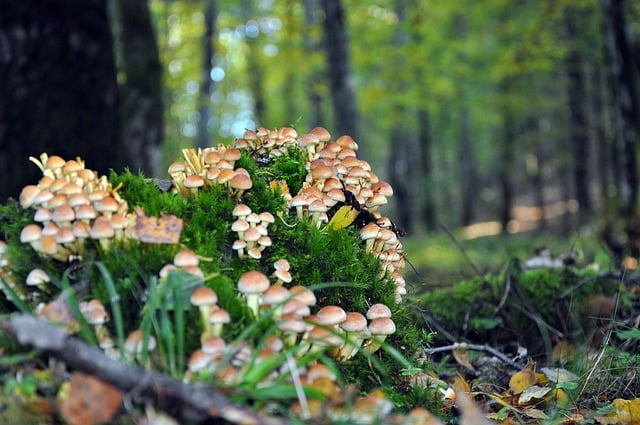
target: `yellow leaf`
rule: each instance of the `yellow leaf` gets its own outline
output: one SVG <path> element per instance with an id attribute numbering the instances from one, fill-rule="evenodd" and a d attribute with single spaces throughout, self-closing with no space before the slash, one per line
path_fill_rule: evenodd
<path id="1" fill-rule="evenodd" d="M 179 242 L 180 237 L 183 225 L 183 221 L 179 218 L 173 215 L 163 215 L 160 217 L 146 216 L 143 209 L 139 207 L 136 210 L 135 235 L 140 241 L 148 243 L 169 244 L 175 244 Z"/>
<path id="2" fill-rule="evenodd" d="M 509 388 L 513 394 L 521 394 L 525 390 L 536 383 L 536 378 L 535 373 L 532 366 L 528 366 L 528 367 L 514 374 L 511 378 L 509 382 Z"/>
<path id="3" fill-rule="evenodd" d="M 329 226 L 336 230 L 348 227 L 349 225 L 353 223 L 359 212 L 359 211 L 352 206 L 346 204 L 338 209 L 329 222 Z"/>
<path id="4" fill-rule="evenodd" d="M 559 388 L 552 389 L 552 391 L 548 399 L 548 401 L 554 402 L 556 406 L 560 407 L 564 407 L 569 406 L 570 400 L 567 394 L 564 390 Z"/>
<path id="5" fill-rule="evenodd" d="M 632 400 L 616 399 L 609 405 L 616 408 L 616 410 L 603 416 L 595 416 L 596 420 L 602 424 L 638 425 L 640 425 L 640 399 L 638 398 Z"/>

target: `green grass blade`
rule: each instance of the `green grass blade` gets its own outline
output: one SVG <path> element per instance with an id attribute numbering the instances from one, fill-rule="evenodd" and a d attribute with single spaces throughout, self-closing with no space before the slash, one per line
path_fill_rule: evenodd
<path id="1" fill-rule="evenodd" d="M 119 301 L 119 294 L 118 294 L 114 283 L 108 270 L 104 264 L 100 262 L 96 262 L 95 264 L 102 276 L 104 280 L 106 288 L 109 294 L 113 318 L 115 326 L 118 345 L 120 348 L 120 355 L 121 359 L 124 358 L 124 347 L 125 339 L 123 319 Z"/>

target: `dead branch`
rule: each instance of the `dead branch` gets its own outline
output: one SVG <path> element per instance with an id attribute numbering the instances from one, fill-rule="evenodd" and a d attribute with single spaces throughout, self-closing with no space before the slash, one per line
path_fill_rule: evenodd
<path id="1" fill-rule="evenodd" d="M 446 346 L 431 348 L 425 348 L 425 353 L 429 355 L 441 352 L 450 351 L 461 349 L 468 349 L 470 350 L 487 352 L 493 355 L 513 368 L 520 369 L 521 367 L 518 363 L 511 359 L 503 353 L 492 347 L 488 345 L 484 345 L 463 343 L 454 343 L 454 344 Z"/>
<path id="2" fill-rule="evenodd" d="M 213 417 L 223 418 L 230 423 L 252 425 L 283 425 L 291 423 L 285 419 L 263 417 L 251 409 L 235 404 L 212 386 L 200 383 L 189 384 L 173 379 L 161 374 L 109 358 L 102 351 L 67 333 L 60 328 L 49 324 L 33 316 L 24 314 L 0 321 L 0 328 L 23 345 L 39 350 L 66 363 L 70 368 L 94 375 L 98 378 L 115 386 L 124 392 L 132 392 L 154 400 L 157 406 L 178 407 L 185 416 L 202 420 Z"/>

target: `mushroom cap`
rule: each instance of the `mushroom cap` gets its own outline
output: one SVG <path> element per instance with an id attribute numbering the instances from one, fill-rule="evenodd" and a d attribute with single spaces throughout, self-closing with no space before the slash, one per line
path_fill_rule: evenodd
<path id="1" fill-rule="evenodd" d="M 50 235 L 46 236 L 45 234 L 40 240 L 39 251 L 43 253 L 49 255 L 53 255 L 57 253 L 58 247 L 55 237 Z"/>
<path id="2" fill-rule="evenodd" d="M 185 181 L 183 183 L 185 187 L 190 188 L 198 188 L 203 186 L 204 184 L 204 180 L 201 176 L 193 174 L 186 177 Z"/>
<path id="3" fill-rule="evenodd" d="M 371 222 L 362 227 L 359 232 L 360 236 L 363 240 L 374 239 L 377 237 L 381 229 L 376 223 Z"/>
<path id="4" fill-rule="evenodd" d="M 218 299 L 217 295 L 214 290 L 205 286 L 195 289 L 190 298 L 191 304 L 198 307 L 202 306 L 211 305 L 217 303 Z"/>
<path id="5" fill-rule="evenodd" d="M 235 232 L 243 232 L 249 229 L 250 225 L 249 224 L 245 219 L 240 218 L 238 219 L 232 223 L 231 230 Z"/>
<path id="6" fill-rule="evenodd" d="M 118 202 L 111 196 L 109 195 L 104 197 L 98 201 L 94 203 L 94 208 L 99 212 L 109 212 L 113 213 L 117 211 L 119 207 Z"/>
<path id="7" fill-rule="evenodd" d="M 79 220 L 91 220 L 95 218 L 96 216 L 96 212 L 93 206 L 89 204 L 84 204 L 79 206 L 76 212 L 76 218 Z"/>
<path id="8" fill-rule="evenodd" d="M 114 230 L 108 218 L 102 216 L 97 217 L 92 226 L 90 232 L 90 237 L 94 239 L 104 239 L 113 237 L 115 234 Z"/>
<path id="9" fill-rule="evenodd" d="M 74 236 L 78 239 L 83 238 L 88 238 L 90 234 L 90 229 L 89 225 L 84 222 L 75 222 L 73 225 L 72 231 Z"/>
<path id="10" fill-rule="evenodd" d="M 371 306 L 368 310 L 366 316 L 370 320 L 374 320 L 380 318 L 390 318 L 392 314 L 390 309 L 386 305 L 378 303 Z"/>
<path id="11" fill-rule="evenodd" d="M 274 223 L 275 222 L 275 218 L 270 212 L 266 211 L 262 212 L 258 215 L 260 219 L 261 223 L 265 224 L 265 225 Z"/>
<path id="12" fill-rule="evenodd" d="M 245 248 L 247 245 L 246 241 L 245 241 L 241 239 L 236 239 L 233 244 L 232 247 L 232 249 L 237 250 L 243 248 Z"/>
<path id="13" fill-rule="evenodd" d="M 245 241 L 250 242 L 256 242 L 261 236 L 259 230 L 254 227 L 250 227 L 245 231 L 244 236 Z"/>
<path id="14" fill-rule="evenodd" d="M 66 161 L 62 158 L 61 157 L 56 155 L 51 155 L 53 156 L 48 157 L 45 163 L 45 168 L 52 170 L 58 169 L 64 167 L 66 163 Z"/>
<path id="15" fill-rule="evenodd" d="M 169 167 L 168 168 L 168 172 L 169 174 L 180 173 L 185 171 L 185 165 L 184 163 L 180 161 L 176 161 L 176 162 L 171 163 Z"/>
<path id="16" fill-rule="evenodd" d="M 347 317 L 340 325 L 343 331 L 348 332 L 361 332 L 367 328 L 367 318 L 362 314 L 356 311 L 352 311 L 347 313 Z"/>
<path id="17" fill-rule="evenodd" d="M 50 209 L 42 207 L 37 209 L 35 214 L 34 216 L 34 220 L 41 223 L 50 221 L 52 218 L 52 213 Z"/>
<path id="18" fill-rule="evenodd" d="M 38 187 L 34 185 L 26 185 L 22 190 L 19 196 L 19 201 L 22 208 L 29 208 L 34 202 L 36 198 L 40 191 Z"/>
<path id="19" fill-rule="evenodd" d="M 202 351 L 207 354 L 211 356 L 216 357 L 221 356 L 225 351 L 227 346 L 225 342 L 221 337 L 217 336 L 209 336 L 202 344 Z"/>
<path id="20" fill-rule="evenodd" d="M 232 215 L 236 217 L 244 217 L 248 215 L 252 212 L 250 207 L 243 203 L 239 203 L 234 207 L 232 211 Z"/>
<path id="21" fill-rule="evenodd" d="M 302 302 L 308 306 L 312 306 L 315 305 L 317 300 L 314 293 L 308 288 L 302 285 L 295 285 L 289 288 L 289 292 L 293 295 L 294 299 L 296 299 Z"/>
<path id="22" fill-rule="evenodd" d="M 288 261 L 286 259 L 282 258 L 274 262 L 274 268 L 277 270 L 288 270 L 290 269 L 290 265 Z"/>
<path id="23" fill-rule="evenodd" d="M 318 199 L 315 199 L 309 206 L 309 212 L 326 212 L 328 209 L 326 205 L 322 200 Z"/>
<path id="24" fill-rule="evenodd" d="M 310 134 L 312 134 L 316 136 L 320 142 L 326 142 L 330 140 L 331 136 L 328 130 L 322 127 L 314 127 L 310 132 Z"/>
<path id="25" fill-rule="evenodd" d="M 262 273 L 258 271 L 252 270 L 243 274 L 238 281 L 237 287 L 240 292 L 245 294 L 260 293 L 264 292 L 269 288 L 270 284 L 269 279 Z"/>
<path id="26" fill-rule="evenodd" d="M 316 315 L 320 322 L 328 326 L 338 325 L 346 319 L 346 313 L 341 307 L 337 306 L 330 306 L 332 305 L 323 307 L 318 311 Z"/>
<path id="27" fill-rule="evenodd" d="M 257 247 L 252 247 L 254 248 L 250 248 L 247 252 L 248 256 L 254 259 L 260 259 L 262 256 L 262 254 L 259 248 Z"/>
<path id="28" fill-rule="evenodd" d="M 190 356 L 188 362 L 188 366 L 189 370 L 193 373 L 197 373 L 203 371 L 209 364 L 213 360 L 211 355 L 207 353 L 202 349 L 196 349 Z"/>
<path id="29" fill-rule="evenodd" d="M 227 147 L 222 155 L 223 159 L 227 161 L 236 161 L 240 159 L 241 155 L 241 153 L 239 149 L 231 147 Z"/>
<path id="30" fill-rule="evenodd" d="M 69 244 L 74 242 L 76 238 L 74 234 L 72 229 L 69 227 L 62 227 L 58 229 L 58 231 L 55 236 L 56 242 L 63 244 Z"/>
<path id="31" fill-rule="evenodd" d="M 72 207 L 67 204 L 63 204 L 55 208 L 52 213 L 52 220 L 58 223 L 65 222 L 69 222 L 75 220 L 75 213 Z"/>
<path id="32" fill-rule="evenodd" d="M 35 224 L 29 224 L 23 228 L 21 232 L 20 239 L 21 243 L 27 243 L 39 240 L 42 235 L 42 229 L 39 225 Z"/>
<path id="33" fill-rule="evenodd" d="M 257 224 L 261 222 L 259 215 L 255 213 L 251 213 L 245 218 L 248 223 L 253 224 Z"/>
<path id="34" fill-rule="evenodd" d="M 282 286 L 278 285 L 271 285 L 265 292 L 261 294 L 260 299 L 260 303 L 263 305 L 272 305 L 282 303 L 287 300 L 290 296 L 289 290 Z"/>
<path id="35" fill-rule="evenodd" d="M 336 381 L 336 376 L 325 364 L 317 363 L 308 368 L 307 376 L 309 383 L 313 383 L 316 380 L 320 378 L 324 378 L 332 381 Z"/>
<path id="36" fill-rule="evenodd" d="M 45 283 L 50 281 L 49 275 L 41 269 L 37 268 L 32 270 L 28 275 L 25 281 L 28 286 L 38 286 Z"/>
<path id="37" fill-rule="evenodd" d="M 213 324 L 223 324 L 230 323 L 231 319 L 229 314 L 226 309 L 219 308 L 215 308 L 209 313 L 208 321 Z"/>
<path id="38" fill-rule="evenodd" d="M 229 186 L 232 188 L 242 190 L 247 190 L 252 188 L 252 181 L 250 177 L 242 173 L 236 173 L 233 177 L 229 182 Z"/>
<path id="39" fill-rule="evenodd" d="M 275 277 L 283 282 L 288 283 L 292 282 L 292 277 L 289 271 L 287 270 L 276 270 L 274 274 Z"/>
<path id="40" fill-rule="evenodd" d="M 175 265 L 179 267 L 196 266 L 199 264 L 199 260 L 197 256 L 194 252 L 190 250 L 185 248 L 178 252 L 174 257 L 173 261 Z"/>
<path id="41" fill-rule="evenodd" d="M 389 318 L 382 317 L 372 320 L 369 325 L 368 328 L 372 335 L 388 335 L 392 334 L 396 331 L 396 327 L 393 321 Z"/>

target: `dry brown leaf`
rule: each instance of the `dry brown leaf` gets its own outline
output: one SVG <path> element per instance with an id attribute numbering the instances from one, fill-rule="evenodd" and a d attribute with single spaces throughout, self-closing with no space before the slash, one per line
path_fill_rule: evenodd
<path id="1" fill-rule="evenodd" d="M 518 400 L 518 405 L 523 405 L 527 404 L 532 401 L 538 401 L 546 396 L 552 389 L 548 387 L 541 387 L 536 385 L 532 385 L 524 390 L 520 396 Z"/>
<path id="2" fill-rule="evenodd" d="M 136 210 L 135 236 L 141 241 L 146 243 L 169 244 L 175 244 L 179 242 L 180 237 L 183 225 L 183 220 L 173 215 L 163 215 L 160 217 L 146 216 L 143 209 L 139 207 Z"/>
<path id="3" fill-rule="evenodd" d="M 549 417 L 542 410 L 534 408 L 525 408 L 522 410 L 522 414 L 528 417 L 536 419 L 546 419 Z"/>
<path id="4" fill-rule="evenodd" d="M 92 376 L 75 372 L 72 377 L 68 394 L 58 400 L 60 411 L 65 420 L 72 425 L 95 425 L 111 421 L 119 409 L 122 403 L 122 396 L 119 390 L 113 386 L 102 381 Z"/>
<path id="5" fill-rule="evenodd" d="M 459 364 L 471 371 L 475 372 L 475 368 L 473 366 L 470 362 L 469 357 L 470 350 L 464 347 L 460 347 L 452 350 L 453 357 Z"/>
<path id="6" fill-rule="evenodd" d="M 605 415 L 599 416 L 595 416 L 595 418 L 599 423 L 604 424 L 635 425 L 640 425 L 640 397 L 632 400 L 616 399 L 609 405 L 616 408 L 616 410 Z"/>

